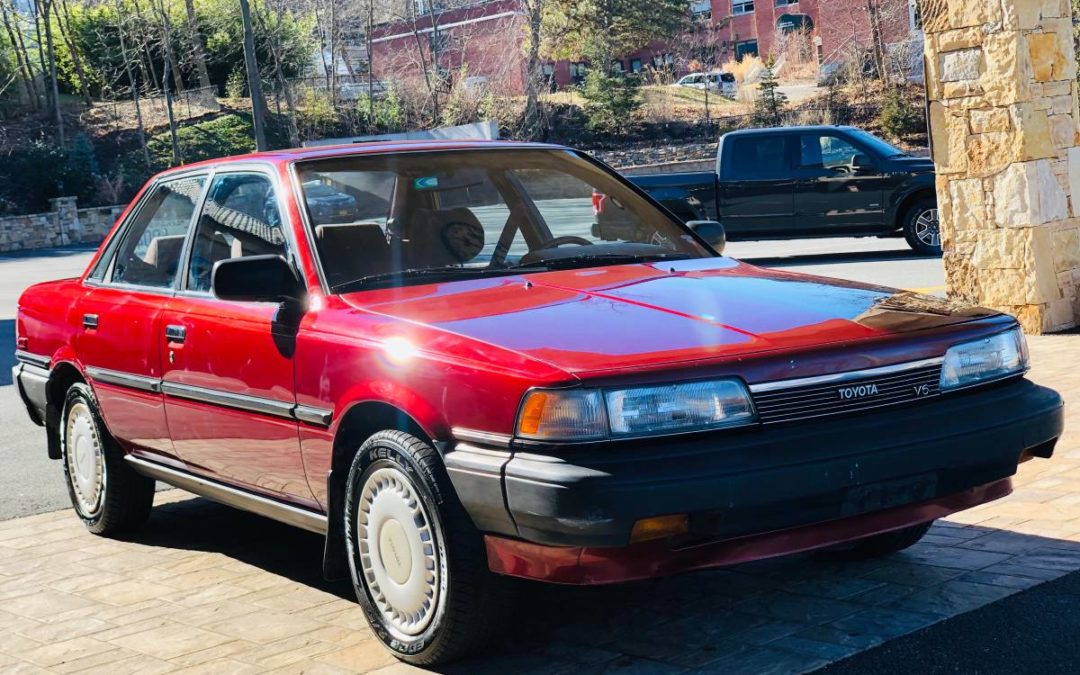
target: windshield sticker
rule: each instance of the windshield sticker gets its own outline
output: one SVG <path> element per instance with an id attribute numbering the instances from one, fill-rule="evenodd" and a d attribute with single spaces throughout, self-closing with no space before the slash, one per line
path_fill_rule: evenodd
<path id="1" fill-rule="evenodd" d="M 429 190 L 438 188 L 439 185 L 438 176 L 425 176 L 414 179 L 414 189 L 419 190 Z"/>

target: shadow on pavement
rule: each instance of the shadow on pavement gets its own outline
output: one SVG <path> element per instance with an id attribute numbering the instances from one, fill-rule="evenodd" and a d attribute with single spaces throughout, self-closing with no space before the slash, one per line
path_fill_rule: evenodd
<path id="1" fill-rule="evenodd" d="M 11 259 L 54 258 L 60 258 L 86 254 L 97 250 L 98 246 L 69 246 L 43 249 L 33 249 L 21 251 L 13 251 L 0 253 L 0 260 Z"/>
<path id="2" fill-rule="evenodd" d="M 15 319 L 4 319 L 0 321 L 0 386 L 5 386 L 13 384 L 11 369 L 15 365 L 16 361 L 14 354 L 16 348 L 15 335 Z"/>
<path id="3" fill-rule="evenodd" d="M 672 673 L 690 669 L 719 673 L 806 672 L 992 602 L 1080 568 L 1080 543 L 978 526 L 938 523 L 924 541 L 904 552 L 876 560 L 851 560 L 838 551 L 794 556 L 648 582 L 581 589 L 520 582 L 517 617 L 507 639 L 484 656 L 439 669 L 448 674 L 631 672 Z M 349 582 L 327 582 L 321 578 L 322 537 L 201 499 L 193 499 L 157 506 L 148 525 L 132 539 L 144 545 L 218 553 L 349 600 L 354 600 Z"/>
<path id="4" fill-rule="evenodd" d="M 941 255 L 924 255 L 910 250 L 898 250 L 894 251 L 862 251 L 842 252 L 754 258 L 748 257 L 738 258 L 744 262 L 760 266 L 779 266 L 786 267 L 790 266 L 813 265 L 865 262 L 886 262 L 904 260 L 928 260 L 941 259 Z"/>

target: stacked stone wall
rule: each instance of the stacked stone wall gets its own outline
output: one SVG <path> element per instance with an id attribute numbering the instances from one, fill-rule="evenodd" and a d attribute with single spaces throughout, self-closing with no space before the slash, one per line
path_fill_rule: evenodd
<path id="1" fill-rule="evenodd" d="M 76 197 L 61 197 L 50 201 L 53 207 L 52 211 L 46 213 L 0 218 L 0 251 L 5 252 L 73 245 L 97 245 L 103 240 L 124 210 L 125 206 L 113 206 L 78 209 Z"/>

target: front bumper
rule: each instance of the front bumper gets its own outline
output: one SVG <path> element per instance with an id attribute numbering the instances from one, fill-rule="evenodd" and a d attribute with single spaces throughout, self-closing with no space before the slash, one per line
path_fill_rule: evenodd
<path id="1" fill-rule="evenodd" d="M 549 546 L 590 549 L 628 546 L 635 521 L 666 514 L 690 514 L 691 536 L 697 541 L 722 541 L 843 520 L 961 495 L 1011 477 L 1022 459 L 1032 456 L 1049 457 L 1063 426 L 1062 400 L 1057 393 L 1022 379 L 872 413 L 682 437 L 522 451 L 458 444 L 445 460 L 459 497 L 479 528 L 488 534 Z M 904 524 L 880 527 L 877 531 L 896 529 Z"/>

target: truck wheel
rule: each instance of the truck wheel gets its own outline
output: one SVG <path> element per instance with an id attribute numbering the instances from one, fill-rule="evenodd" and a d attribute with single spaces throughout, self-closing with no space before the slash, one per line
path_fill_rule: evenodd
<path id="1" fill-rule="evenodd" d="M 403 431 L 382 431 L 365 441 L 352 463 L 347 480 L 343 529 L 350 572 L 355 592 L 375 635 L 398 658 L 414 665 L 444 664 L 476 650 L 498 636 L 507 625 L 512 603 L 510 581 L 489 572 L 483 540 L 458 500 L 436 451 L 429 444 Z"/>
<path id="2" fill-rule="evenodd" d="M 909 246 L 917 252 L 928 255 L 940 255 L 942 251 L 940 229 L 939 213 L 936 200 L 932 198 L 923 198 L 916 202 L 905 214 L 903 226 L 903 232 Z"/>
<path id="3" fill-rule="evenodd" d="M 95 534 L 109 536 L 125 532 L 141 526 L 148 517 L 153 504 L 155 482 L 137 473 L 125 462 L 123 450 L 106 429 L 91 388 L 84 383 L 75 383 L 68 389 L 61 418 L 60 436 L 63 466 L 71 502 L 76 513 L 89 531 Z"/>
<path id="4" fill-rule="evenodd" d="M 934 521 L 921 524 L 902 529 L 871 536 L 856 542 L 851 550 L 852 557 L 869 558 L 884 556 L 904 550 L 918 543 L 931 527 Z"/>

